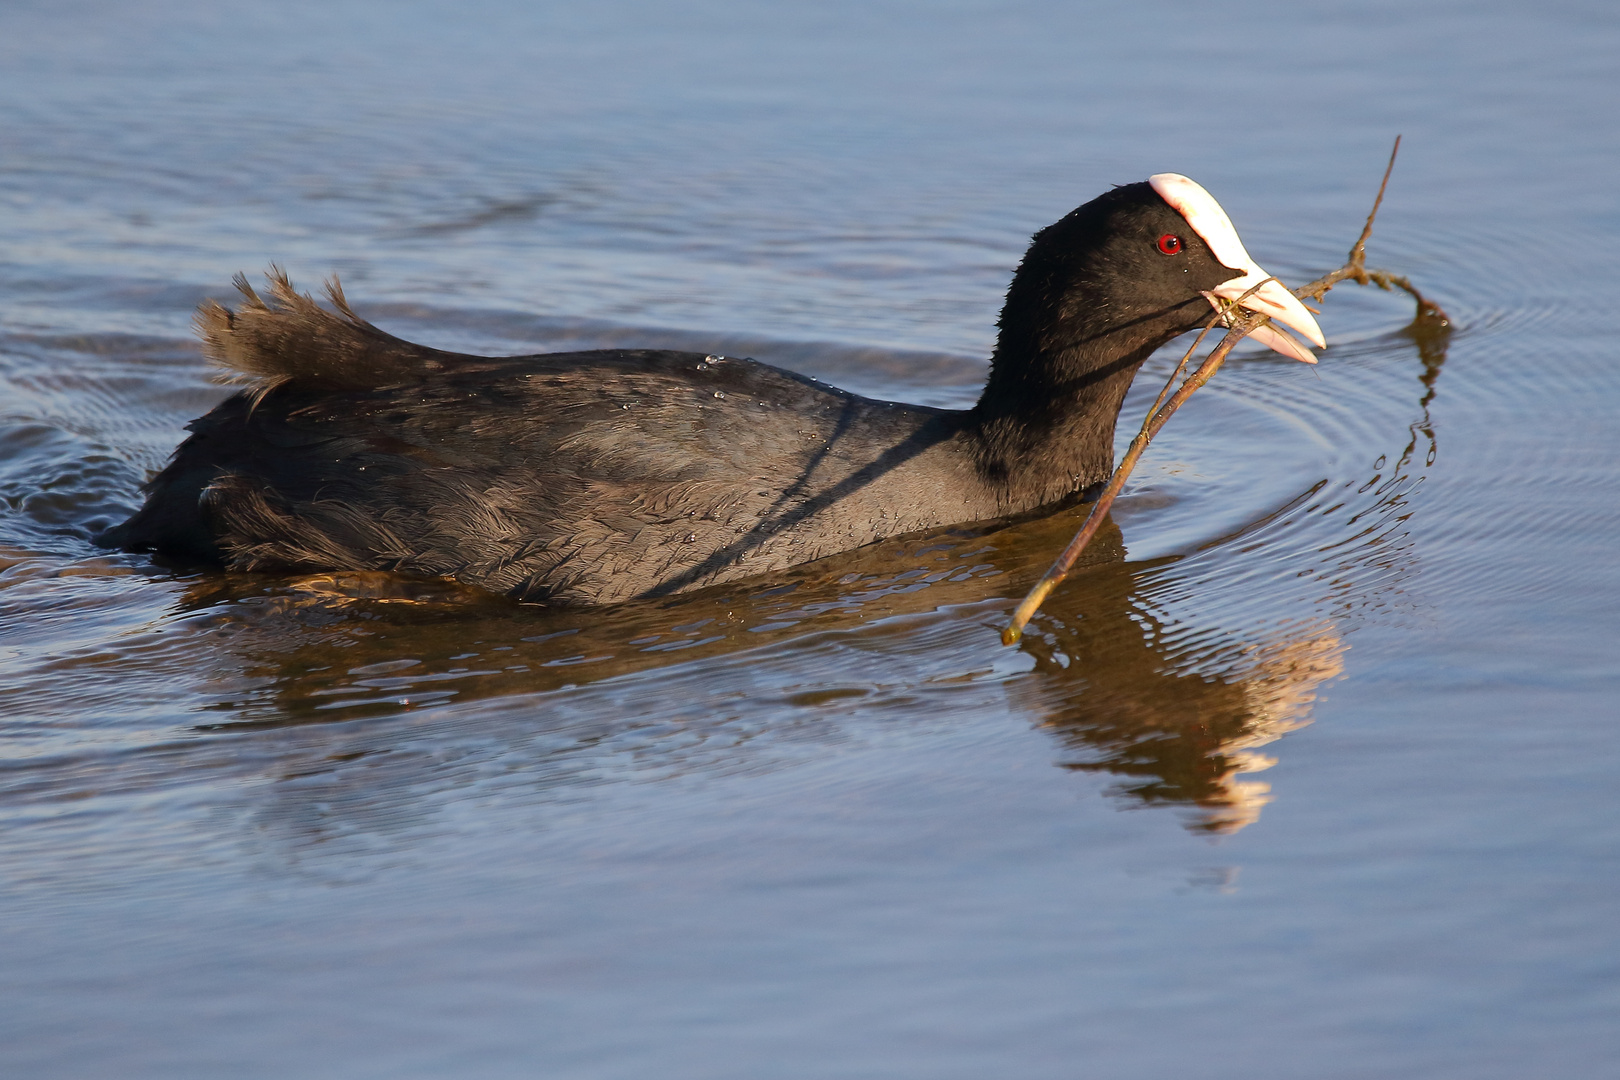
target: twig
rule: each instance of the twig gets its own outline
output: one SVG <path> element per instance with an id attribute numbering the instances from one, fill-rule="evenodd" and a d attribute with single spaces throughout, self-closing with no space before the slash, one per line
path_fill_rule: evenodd
<path id="1" fill-rule="evenodd" d="M 1238 342 L 1271 320 L 1267 315 L 1251 312 L 1236 315 L 1237 305 L 1231 302 L 1211 318 L 1166 383 L 1109 482 L 1092 507 L 1087 519 L 1063 552 L 1021 602 L 1000 637 L 1004 646 L 1017 643 L 1026 625 L 1052 590 L 1065 578 L 1106 517 L 1112 505 L 1149 443 L 1178 408 L 1216 373 Z M 1350 251 L 1345 265 L 1294 291 L 1300 299 L 1310 298 L 1319 302 L 1334 285 L 1347 279 L 1384 288 L 1398 287 L 1415 297 L 1419 321 L 1447 321 L 1444 311 L 1427 299 L 1404 277 L 1365 268 L 1365 251 L 1401 142 L 1397 135 L 1376 199 L 1360 235 Z M 1166 400 L 1166 396 L 1210 328 L 1222 320 L 1231 329 L 1198 368 Z"/>

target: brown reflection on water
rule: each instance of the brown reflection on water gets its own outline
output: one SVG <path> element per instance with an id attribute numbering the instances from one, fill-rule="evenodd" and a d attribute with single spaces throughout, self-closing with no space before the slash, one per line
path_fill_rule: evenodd
<path id="1" fill-rule="evenodd" d="M 1282 627 L 1267 641 L 1233 643 L 1223 664 L 1191 663 L 1153 647 L 1152 617 L 1137 612 L 1129 627 L 1098 618 L 1094 598 L 1083 621 L 1029 643 L 1043 677 L 1017 684 L 1018 699 L 1057 739 L 1064 752 L 1059 764 L 1077 771 L 1109 773 L 1119 778 L 1111 790 L 1128 801 L 1187 808 L 1192 829 L 1217 833 L 1232 833 L 1256 821 L 1269 799 L 1269 785 L 1243 777 L 1274 765 L 1276 760 L 1256 750 L 1307 724 L 1320 687 L 1342 675 L 1345 645 L 1334 626 L 1325 620 Z"/>
<path id="2" fill-rule="evenodd" d="M 591 609 L 556 609 L 520 604 L 448 582 L 412 580 L 381 573 L 329 573 L 290 578 L 243 575 L 215 575 L 196 582 L 183 601 L 190 622 L 231 629 L 232 651 L 262 680 L 259 693 L 217 703 L 226 714 L 217 729 L 292 725 L 343 720 L 456 698 L 457 703 L 522 694 L 539 694 L 806 638 L 819 633 L 853 631 L 895 616 L 912 616 L 993 600 L 1042 569 L 1041 562 L 1084 519 L 1084 506 L 998 531 L 982 528 L 953 529 L 849 552 L 761 579 L 669 598 Z M 1086 558 L 1082 573 L 1102 572 L 1130 579 L 1119 532 L 1111 525 Z M 806 682 L 837 674 L 808 669 Z"/>
<path id="3" fill-rule="evenodd" d="M 217 630 L 234 623 L 230 649 L 247 666 L 253 690 L 219 702 L 218 733 L 417 713 L 427 720 L 446 702 L 477 726 L 469 705 L 483 699 L 508 715 L 510 701 L 528 699 L 536 724 L 544 724 L 549 694 L 680 664 L 695 660 L 709 683 L 724 685 L 753 646 L 769 647 L 761 662 L 797 689 L 785 699 L 821 731 L 800 738 L 837 738 L 845 709 L 865 697 L 813 643 L 829 636 L 858 639 L 859 650 L 909 654 L 918 649 L 918 618 L 968 625 L 931 660 L 944 665 L 942 683 L 983 670 L 1009 593 L 1038 574 L 1046 557 L 1074 530 L 1083 509 L 986 535 L 963 532 L 855 552 L 751 588 L 592 612 L 529 609 L 435 582 L 413 582 L 381 575 L 319 575 L 281 581 L 221 579 L 197 586 L 190 600 Z M 1253 821 L 1264 801 L 1263 785 L 1237 778 L 1263 763 L 1253 750 L 1306 721 L 1316 686 L 1339 673 L 1339 642 L 1329 626 L 1310 624 L 1265 641 L 1237 643 L 1228 662 L 1187 664 L 1160 642 L 1135 593 L 1143 566 L 1126 564 L 1118 530 L 1110 526 L 1027 643 L 1036 667 L 1007 681 L 1009 701 L 1056 735 L 1067 767 L 1120 775 L 1119 793 L 1144 803 L 1196 807 L 1199 827 L 1228 832 Z M 682 717 L 666 733 L 664 750 L 637 735 L 641 758 L 666 754 L 671 767 L 686 768 L 686 743 L 706 722 Z M 603 738 L 592 736 L 569 751 L 585 758 L 574 769 L 551 756 L 543 770 L 557 780 L 597 771 Z M 490 725 L 494 738 L 525 736 L 509 719 Z M 657 698 L 657 682 L 617 702 Z"/>

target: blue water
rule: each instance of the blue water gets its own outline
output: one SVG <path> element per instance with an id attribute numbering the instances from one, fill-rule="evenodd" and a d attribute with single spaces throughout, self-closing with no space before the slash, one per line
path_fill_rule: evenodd
<path id="1" fill-rule="evenodd" d="M 1506 1078 L 1607 1075 L 1620 1057 L 1620 549 L 1620 361 L 1611 324 L 1620 282 L 1620 16 L 1605 4 L 821 4 L 186 3 L 13 0 L 0 19 L 0 1071 L 14 1077 L 1137 1077 Z M 755 356 L 872 394 L 958 407 L 973 401 L 1005 284 L 1030 234 L 1111 185 L 1180 170 L 1220 198 L 1260 264 L 1294 285 L 1338 264 L 1362 223 L 1394 134 L 1406 139 L 1369 260 L 1410 277 L 1452 314 L 1450 336 L 1413 337 L 1406 298 L 1347 284 L 1322 305 L 1329 347 L 1314 370 L 1246 349 L 1168 426 L 1132 482 L 1089 566 L 1059 589 L 1015 650 L 996 641 L 1008 611 L 1080 522 L 1076 512 L 1002 532 L 886 545 L 723 591 L 590 613 L 549 613 L 378 574 L 259 578 L 175 572 L 88 543 L 131 509 L 189 420 L 221 399 L 188 327 L 194 304 L 275 263 L 307 289 L 336 272 L 360 312 L 402 337 L 473 352 L 658 344 Z M 1159 357 L 1127 405 L 1126 431 L 1174 360 Z"/>

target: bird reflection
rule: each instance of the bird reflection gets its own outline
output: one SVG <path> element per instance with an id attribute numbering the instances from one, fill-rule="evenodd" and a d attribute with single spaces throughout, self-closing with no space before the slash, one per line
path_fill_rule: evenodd
<path id="1" fill-rule="evenodd" d="M 1268 784 L 1245 778 L 1277 763 L 1257 749 L 1306 724 L 1320 687 L 1342 675 L 1344 644 L 1333 624 L 1325 620 L 1288 627 L 1269 640 L 1240 646 L 1220 665 L 1181 663 L 1150 646 L 1134 651 L 1097 634 L 1104 626 L 1090 617 L 1076 626 L 1046 632 L 1028 644 L 1046 678 L 1021 684 L 1020 703 L 1037 715 L 1063 748 L 1060 765 L 1078 771 L 1113 774 L 1113 794 L 1145 804 L 1186 808 L 1191 829 L 1230 834 L 1254 822 L 1270 799 Z M 1138 635 L 1154 637 L 1152 616 L 1142 615 Z"/>
<path id="2" fill-rule="evenodd" d="M 1084 514 L 1077 511 L 987 536 L 932 537 L 903 549 L 862 551 L 788 582 L 605 613 L 530 611 L 444 586 L 377 575 L 323 575 L 284 582 L 223 604 L 215 581 L 208 616 L 235 624 L 232 648 L 246 650 L 252 690 L 233 685 L 212 731 L 303 726 L 305 736 L 277 766 L 291 780 L 283 821 L 313 821 L 300 807 L 310 799 L 362 815 L 369 800 L 398 817 L 402 790 L 432 785 L 437 754 L 399 754 L 387 723 L 407 713 L 432 724 L 438 704 L 453 704 L 459 739 L 472 727 L 508 746 L 546 783 L 596 782 L 615 771 L 615 748 L 633 744 L 639 772 L 656 758 L 667 773 L 729 767 L 736 762 L 693 754 L 723 742 L 740 758 L 759 733 L 747 718 L 724 720 L 725 732 L 692 703 L 691 678 L 664 682 L 663 664 L 697 660 L 704 684 L 770 698 L 773 680 L 791 678 L 799 722 L 761 704 L 770 725 L 800 724 L 797 741 L 836 740 L 865 697 L 839 663 L 800 643 L 831 635 L 854 637 L 880 670 L 888 663 L 912 668 L 921 619 L 964 630 L 931 659 L 949 672 L 981 665 L 1005 616 L 1008 585 L 1030 581 Z M 1140 575 L 1160 564 L 1127 564 L 1117 529 L 1110 526 L 1025 642 L 1035 668 L 1007 682 L 1007 699 L 1057 738 L 1063 767 L 1117 776 L 1117 793 L 1139 803 L 1190 808 L 1196 829 L 1229 832 L 1254 821 L 1266 799 L 1264 785 L 1242 777 L 1266 763 L 1255 750 L 1307 721 L 1316 688 L 1339 674 L 1342 646 L 1330 623 L 1301 623 L 1264 640 L 1233 643 L 1221 657 L 1180 655 L 1139 597 Z M 625 677 L 626 687 L 598 694 L 597 713 L 555 723 L 572 692 Z M 342 722 L 369 716 L 386 721 L 354 736 Z M 749 656 L 777 649 L 756 661 L 766 675 L 750 672 Z M 537 758 L 534 738 L 542 728 L 549 742 Z M 647 724 L 665 733 L 648 740 Z"/>
<path id="3" fill-rule="evenodd" d="M 1083 520 L 1087 507 L 999 529 L 960 528 L 849 552 L 750 583 L 602 609 L 556 610 L 526 606 L 450 583 L 359 572 L 286 578 L 217 575 L 198 580 L 185 600 L 185 621 L 216 630 L 236 674 L 219 682 L 210 732 L 298 729 L 276 751 L 278 818 L 313 837 L 328 829 L 308 807 L 342 808 L 347 830 L 381 828 L 423 793 L 467 782 L 442 754 L 421 747 L 422 723 L 450 716 L 458 739 L 476 736 L 486 761 L 508 755 L 505 771 L 522 770 L 543 788 L 602 782 L 633 729 L 637 776 L 731 767 L 762 728 L 794 728 L 796 741 L 836 740 L 866 700 L 816 642 L 837 641 L 842 656 L 878 654 L 912 670 L 925 660 L 949 683 L 1002 656 L 995 637 L 1008 608 Z M 1255 822 L 1269 799 L 1269 787 L 1253 776 L 1275 762 L 1260 750 L 1308 722 L 1321 688 L 1343 674 L 1346 586 L 1358 574 L 1387 584 L 1399 539 L 1392 530 L 1370 531 L 1358 548 L 1342 549 L 1341 517 L 1315 532 L 1298 521 L 1343 510 L 1312 505 L 1324 481 L 1279 514 L 1204 548 L 1219 553 L 1269 542 L 1267 524 L 1291 513 L 1292 536 L 1314 553 L 1334 548 L 1331 592 L 1233 596 L 1217 621 L 1179 613 L 1169 582 L 1186 583 L 1189 555 L 1127 564 L 1121 534 L 1110 523 L 1025 636 L 1026 670 L 1004 679 L 1006 701 L 1052 735 L 1062 768 L 1111 778 L 1110 792 L 1127 804 L 1179 808 L 1196 831 L 1228 834 Z M 1392 512 L 1409 491 L 1409 472 L 1435 460 L 1435 433 L 1427 411 L 1445 355 L 1444 328 L 1413 325 L 1424 367 L 1421 415 L 1387 477 L 1380 457 L 1356 517 Z M 685 687 L 731 680 L 759 705 L 758 716 L 715 720 Z M 620 686 L 583 713 L 573 704 L 580 688 Z M 393 745 L 408 736 L 417 742 L 409 753 Z"/>

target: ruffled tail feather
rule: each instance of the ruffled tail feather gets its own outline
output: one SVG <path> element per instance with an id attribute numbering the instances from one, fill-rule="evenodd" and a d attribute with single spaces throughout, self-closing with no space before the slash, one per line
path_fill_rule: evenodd
<path id="1" fill-rule="evenodd" d="M 243 299 L 234 311 L 210 299 L 201 305 L 193 318 L 207 358 L 222 371 L 221 381 L 251 385 L 257 398 L 282 385 L 295 383 L 326 389 L 365 390 L 419 380 L 443 368 L 457 356 L 395 338 L 356 315 L 348 305 L 336 276 L 327 281 L 325 292 L 335 311 L 324 309 L 310 295 L 298 293 L 280 267 L 272 266 L 266 274 L 269 299 L 260 296 L 240 273 L 233 280 Z"/>

